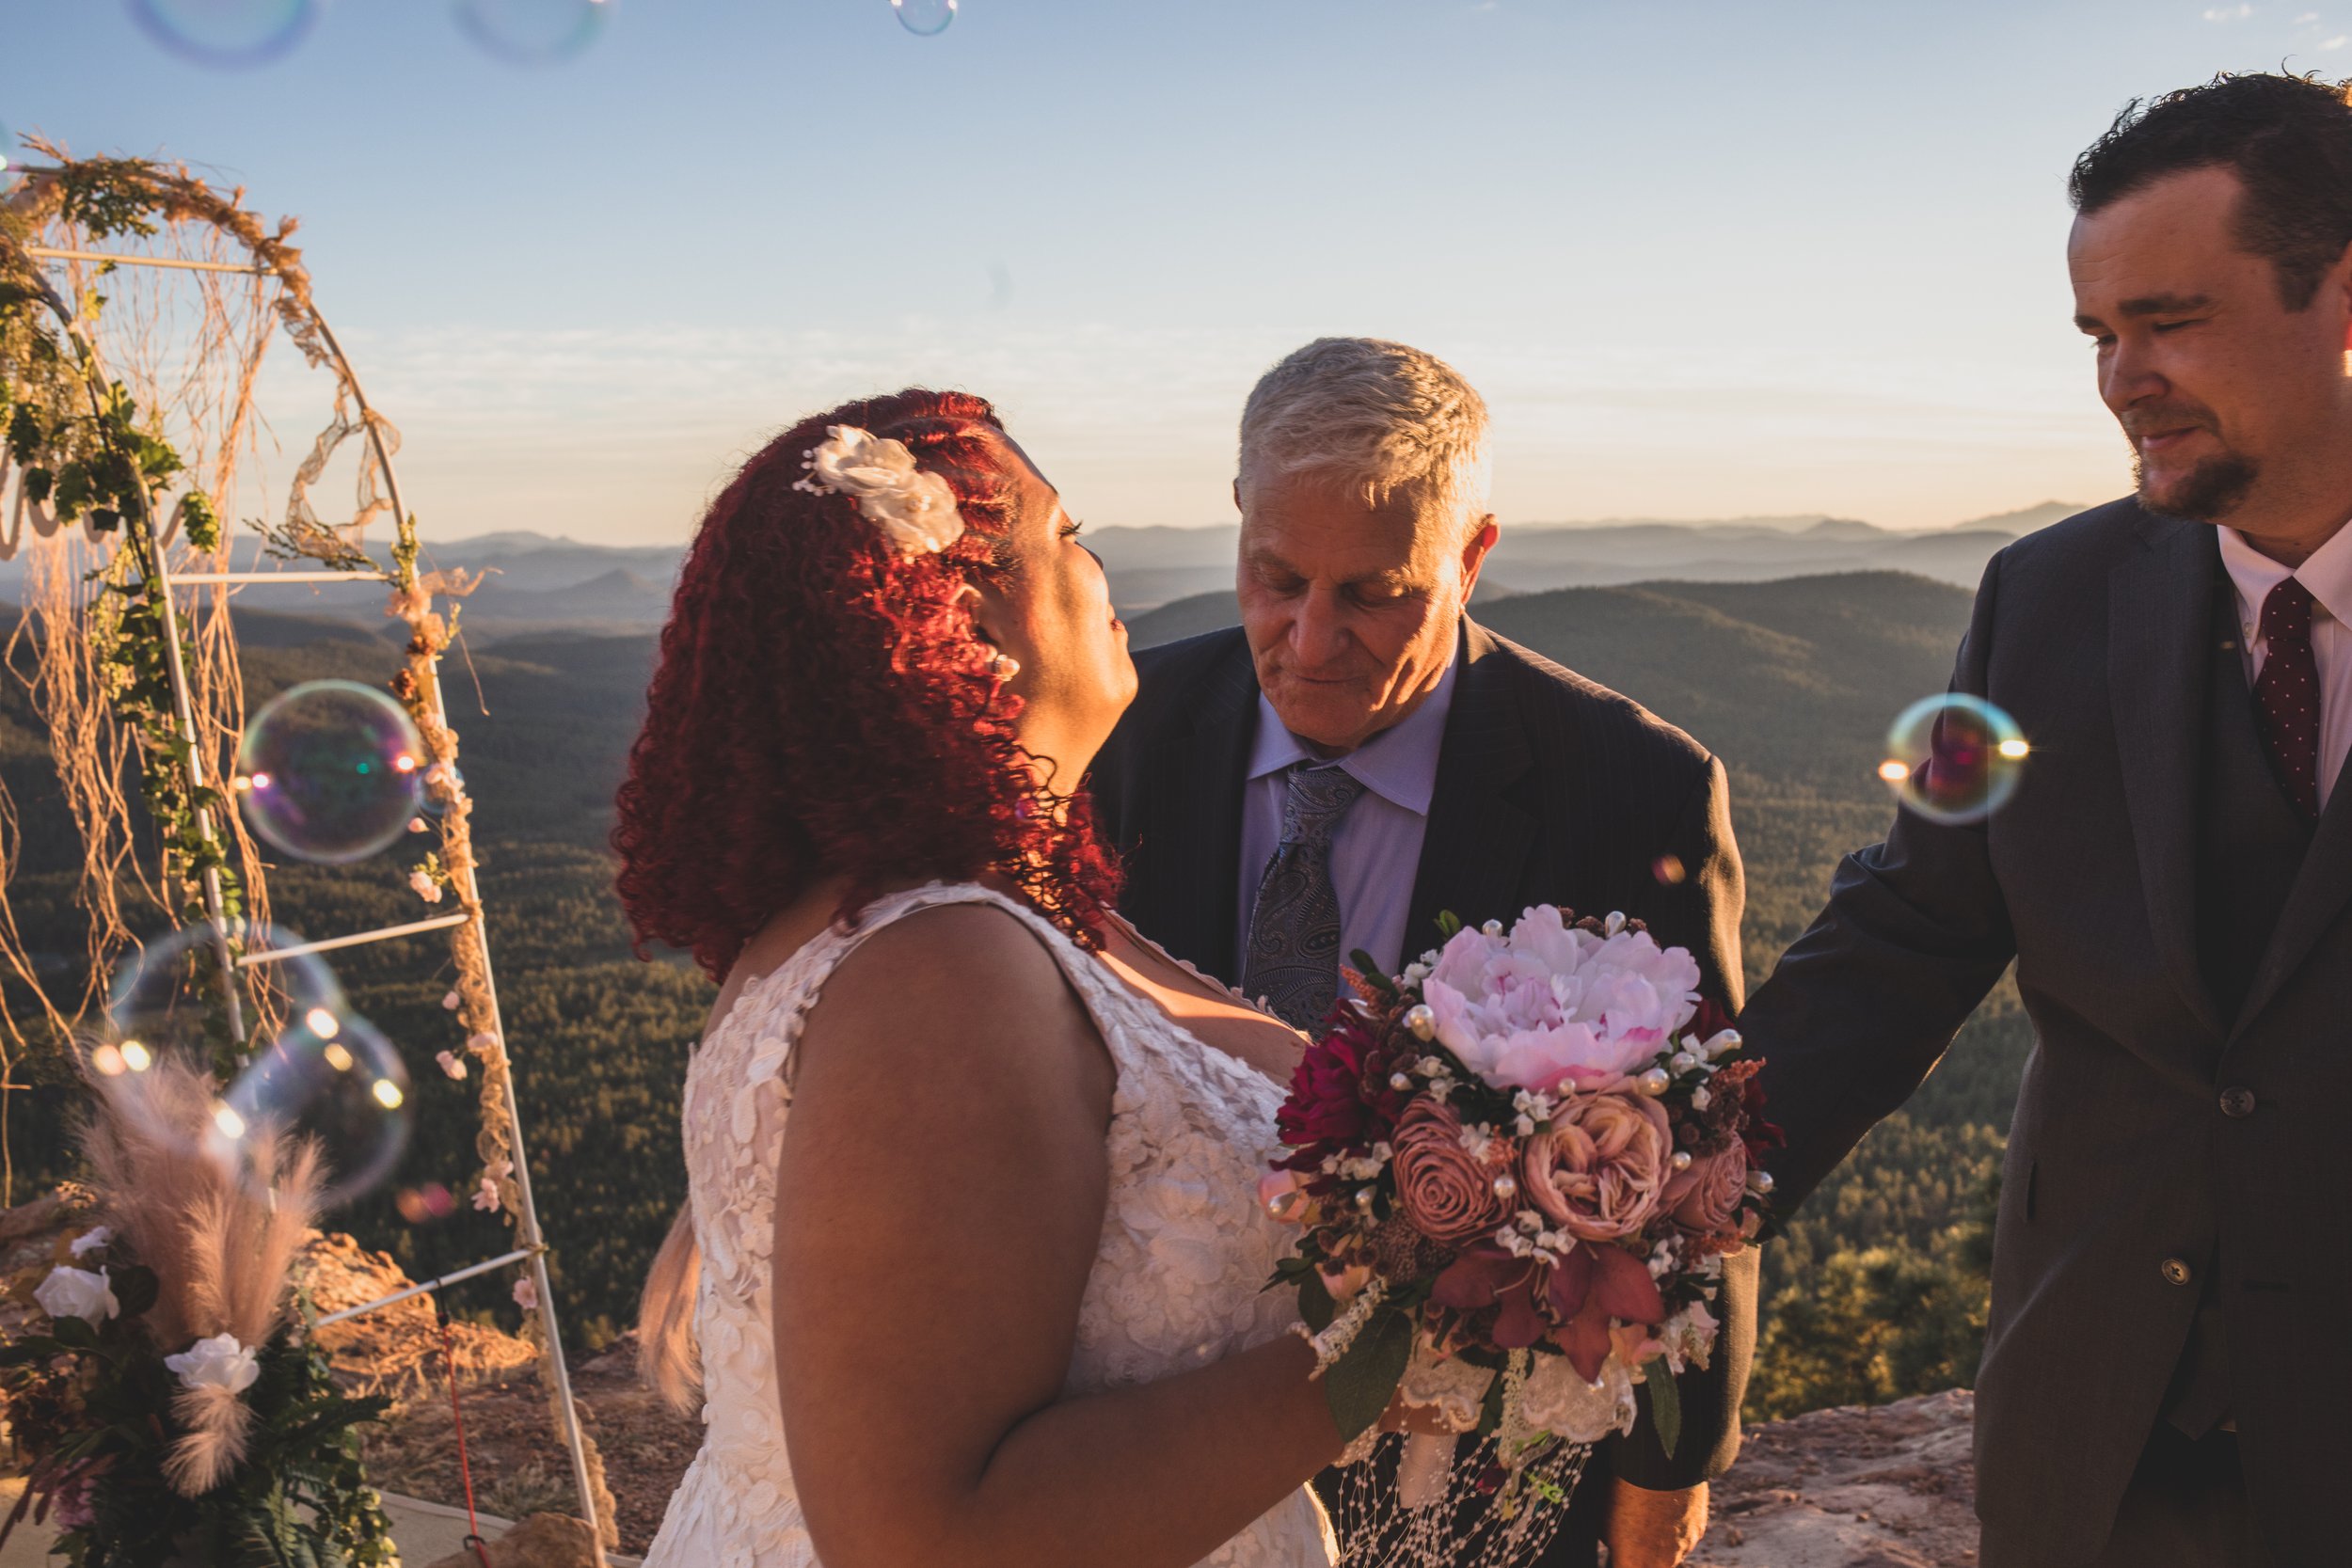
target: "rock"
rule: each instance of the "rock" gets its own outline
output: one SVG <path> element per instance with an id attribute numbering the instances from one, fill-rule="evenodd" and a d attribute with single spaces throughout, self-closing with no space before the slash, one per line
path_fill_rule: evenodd
<path id="1" fill-rule="evenodd" d="M 1713 1485 L 1712 1527 L 1690 1560 L 1690 1568 L 1976 1568 L 1979 1533 L 1973 1512 L 1973 1395 L 1964 1389 L 1873 1407 L 1841 1407 L 1750 1428 L 1735 1468 Z"/>
<path id="2" fill-rule="evenodd" d="M 546 1512 L 532 1514 L 499 1539 L 487 1542 L 485 1550 L 490 1568 L 591 1568 L 595 1560 L 592 1532 L 584 1521 Z M 432 1563 L 427 1568 L 482 1568 L 482 1560 L 469 1548 Z"/>

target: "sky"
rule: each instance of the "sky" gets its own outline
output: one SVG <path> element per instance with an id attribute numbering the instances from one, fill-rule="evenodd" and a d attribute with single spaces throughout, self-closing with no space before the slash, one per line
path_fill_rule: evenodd
<path id="1" fill-rule="evenodd" d="M 2057 499 L 2090 504 L 2128 488 L 2127 451 L 2097 399 L 2063 275 L 2066 168 L 2126 101 L 2236 69 L 2352 74 L 2352 0 L 2280 5 L 2131 0 L 964 0 L 945 32 L 916 37 L 883 0 L 149 0 L 147 10 L 219 27 L 316 8 L 309 31 L 277 58 L 223 67 L 174 55 L 127 0 L 0 0 L 0 125 L 97 151 L 187 159 L 269 214 L 296 214 L 319 303 L 404 438 L 401 480 L 430 537 L 523 528 L 610 544 L 682 540 L 731 469 L 778 429 L 847 397 L 917 382 L 990 396 L 1078 515 L 1096 526 L 1228 523 L 1235 418 L 1254 377 L 1289 349 L 1320 334 L 1397 337 L 1446 357 L 1484 391 L 1495 417 L 1497 512 L 1510 522 L 1824 513 L 1899 527 L 1934 527 Z M 594 24 L 584 49 L 522 65 L 483 49 L 458 13 L 474 7 Z M 282 483 L 310 434 L 288 413 L 263 468 Z M 263 399 L 300 407 L 299 362 L 281 343 Z"/>

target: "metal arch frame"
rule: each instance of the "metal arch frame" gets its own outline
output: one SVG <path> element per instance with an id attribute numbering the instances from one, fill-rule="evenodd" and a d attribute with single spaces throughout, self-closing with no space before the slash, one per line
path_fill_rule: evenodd
<path id="1" fill-rule="evenodd" d="M 546 1262 L 546 1243 L 536 1210 L 489 946 L 486 919 L 474 866 L 467 865 L 454 874 L 460 897 L 472 912 L 426 920 L 231 958 L 219 879 L 209 868 L 203 882 L 208 912 L 221 965 L 232 1029 L 242 1037 L 241 1004 L 230 977 L 235 969 L 293 956 L 474 924 L 500 1066 L 508 1072 L 507 1126 L 517 1192 L 518 1246 L 512 1252 L 443 1276 L 441 1280 L 346 1309 L 323 1322 L 342 1321 L 397 1302 L 445 1282 L 527 1259 L 564 1440 L 597 1568 L 607 1562 L 603 1533 Z M 143 494 L 138 522 L 147 531 L 165 611 L 168 671 L 192 786 L 204 787 L 204 768 L 192 699 L 181 653 L 175 586 L 384 579 L 374 572 L 232 572 L 171 575 L 162 541 Z M 354 369 L 327 323 L 313 303 L 309 311 L 355 401 L 397 522 L 407 518 L 392 458 Z M 267 267 L 24 246 L 26 255 L 47 261 L 84 261 L 124 265 L 270 276 Z M 51 308 L 72 333 L 82 336 L 72 314 L 45 278 L 40 280 Z M 430 710 L 446 725 L 448 715 L 437 660 L 429 687 Z M 217 842 L 210 811 L 199 809 L 198 827 L 204 840 Z M 95 344 L 82 339 L 95 364 Z"/>

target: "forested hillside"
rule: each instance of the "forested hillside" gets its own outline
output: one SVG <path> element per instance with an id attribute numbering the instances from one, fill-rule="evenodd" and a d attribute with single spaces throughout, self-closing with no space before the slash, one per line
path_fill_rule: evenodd
<path id="1" fill-rule="evenodd" d="M 679 1081 L 711 990 L 689 964 L 634 958 L 610 889 L 608 812 L 652 657 L 652 638 L 533 633 L 473 649 L 483 714 L 461 658 L 446 673 L 484 856 L 493 950 L 558 1288 L 577 1337 L 597 1344 L 629 1321 L 638 1279 L 684 1191 L 676 1121 Z M 1750 892 L 1746 955 L 1752 984 L 1812 915 L 1838 854 L 1882 834 L 1892 808 L 1872 774 L 1885 723 L 1907 701 L 1943 688 L 1967 610 L 1966 592 L 1915 577 L 1862 574 L 1759 583 L 1671 583 L 1559 591 L 1493 599 L 1478 611 L 1492 627 L 1645 703 L 1717 751 L 1730 768 Z M 1997 993 L 1905 1115 L 1878 1131 L 1767 1256 L 1774 1292 L 1804 1275 L 1809 1290 L 1778 1304 L 1750 1409 L 1760 1415 L 1968 1382 L 1982 1322 L 1981 1257 L 1971 1221 L 1979 1213 L 2027 1039 L 2011 999 Z M 441 1079 L 433 1053 L 459 1042 L 437 1001 L 445 988 L 440 946 L 423 937 L 335 955 L 355 1005 L 403 1048 L 416 1080 L 414 1135 L 396 1185 L 358 1204 L 345 1222 L 420 1277 L 501 1248 L 499 1222 L 468 1210 L 413 1226 L 393 1206 L 398 1187 L 467 1186 L 474 1087 Z M 0 767 L 23 815 L 23 859 L 10 890 L 28 939 L 63 977 L 75 952 L 67 826 L 20 688 L 0 691 Z M 244 619 L 246 673 L 255 702 L 294 680 L 330 673 L 378 683 L 394 668 L 393 645 L 348 624 L 257 614 Z M 423 913 L 390 854 L 346 871 L 288 865 L 272 879 L 278 923 L 310 937 L 386 924 Z M 72 1099 L 60 1063 L 41 1069 L 51 1087 L 17 1098 L 10 1116 L 18 1193 L 59 1168 L 59 1116 Z M 470 1299 L 511 1317 L 501 1292 L 485 1287 Z M 1193 604 L 1186 631 L 1218 621 Z"/>

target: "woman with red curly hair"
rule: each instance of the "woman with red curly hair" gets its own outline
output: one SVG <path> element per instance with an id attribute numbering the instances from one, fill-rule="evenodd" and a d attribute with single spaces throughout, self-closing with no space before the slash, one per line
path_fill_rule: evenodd
<path id="1" fill-rule="evenodd" d="M 1243 1568 L 1327 1563 L 1328 1534 L 1304 1483 L 1343 1447 L 1283 1292 L 1262 1292 L 1285 1242 L 1254 1199 L 1298 1037 L 1145 944 L 1110 911 L 1117 878 L 1094 837 L 1079 781 L 1136 687 L 1103 572 L 1050 486 L 977 398 L 911 390 L 806 420 L 755 456 L 712 506 L 685 562 L 619 808 L 620 891 L 640 939 L 689 949 L 723 987 L 684 1091 L 690 1204 L 649 1281 L 642 1327 L 648 1367 L 674 1393 L 699 1378 L 707 1433 L 646 1560 L 654 1568 L 825 1564 L 827 1568 L 1176 1568 L 1206 1559 Z"/>

